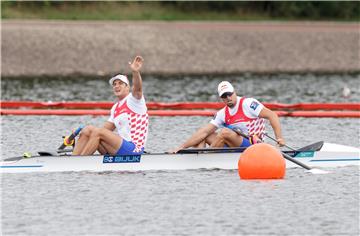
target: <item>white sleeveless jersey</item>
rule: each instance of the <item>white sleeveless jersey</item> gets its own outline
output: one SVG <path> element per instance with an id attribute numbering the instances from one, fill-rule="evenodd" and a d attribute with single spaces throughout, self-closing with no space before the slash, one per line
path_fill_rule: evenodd
<path id="1" fill-rule="evenodd" d="M 225 107 L 216 113 L 215 117 L 209 122 L 219 128 L 222 127 L 226 127 L 229 125 L 239 128 L 243 132 L 248 135 L 256 135 L 262 139 L 265 131 L 265 122 L 263 118 L 259 118 L 259 114 L 264 107 L 257 99 L 251 98 L 237 97 L 237 103 L 233 108 Z"/>

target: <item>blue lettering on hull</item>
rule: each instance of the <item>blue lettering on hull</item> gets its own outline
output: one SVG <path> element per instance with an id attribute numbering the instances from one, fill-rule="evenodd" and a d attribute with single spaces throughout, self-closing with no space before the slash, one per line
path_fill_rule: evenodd
<path id="1" fill-rule="evenodd" d="M 140 162 L 141 158 L 141 155 L 122 155 L 118 156 L 104 155 L 103 159 L 103 163 L 136 163 Z"/>

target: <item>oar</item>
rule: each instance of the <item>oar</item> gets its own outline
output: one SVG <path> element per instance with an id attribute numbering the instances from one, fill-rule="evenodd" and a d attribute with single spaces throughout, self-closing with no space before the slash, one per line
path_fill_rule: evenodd
<path id="1" fill-rule="evenodd" d="M 65 142 L 70 143 L 74 140 L 74 139 L 81 131 L 84 127 L 84 125 L 80 125 L 72 134 L 71 132 L 71 135 L 65 138 L 63 144 L 57 149 L 59 150 L 63 150 L 67 145 L 66 146 Z M 68 140 L 65 140 L 66 139 Z"/>
<path id="2" fill-rule="evenodd" d="M 69 152 L 73 151 L 71 150 L 64 150 L 64 149 L 67 145 L 64 143 L 71 143 L 74 139 L 81 131 L 84 127 L 84 125 L 80 125 L 70 136 L 66 137 L 65 137 L 64 141 L 57 150 L 53 151 L 38 151 L 38 154 L 41 156 L 56 156 L 57 154 Z M 33 155 L 29 152 L 25 152 L 21 158 L 31 158 L 32 156 Z"/>
<path id="3" fill-rule="evenodd" d="M 270 136 L 266 133 L 264 133 L 265 136 L 276 142 L 277 142 L 277 140 Z M 285 144 L 284 147 L 285 147 L 291 150 L 296 152 L 297 150 Z"/>
<path id="4" fill-rule="evenodd" d="M 289 155 L 280 150 L 280 151 L 284 158 L 304 168 L 310 172 L 314 174 L 326 174 L 329 172 L 322 170 L 318 169 L 309 167 L 309 166 L 293 158 Z M 239 128 L 233 127 L 232 126 L 232 130 L 243 137 L 249 139 L 249 136 L 243 133 Z M 273 140 L 277 142 L 274 138 L 270 138 Z M 268 135 L 265 136 L 269 137 Z M 292 149 L 291 147 L 290 149 Z"/>
<path id="5" fill-rule="evenodd" d="M 196 148 L 182 149 L 177 152 L 178 153 L 199 153 L 203 152 L 210 153 L 218 153 L 235 152 L 242 152 L 247 148 L 238 147 L 236 148 Z"/>

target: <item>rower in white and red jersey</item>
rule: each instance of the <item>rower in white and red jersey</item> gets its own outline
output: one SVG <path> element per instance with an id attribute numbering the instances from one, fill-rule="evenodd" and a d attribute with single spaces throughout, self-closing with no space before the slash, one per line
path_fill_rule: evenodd
<path id="1" fill-rule="evenodd" d="M 201 128 L 196 132 L 186 141 L 183 144 L 171 151 L 175 153 L 182 149 L 190 147 L 204 147 L 207 143 L 212 147 L 243 147 L 245 148 L 259 141 L 258 139 L 263 139 L 265 128 L 265 119 L 269 120 L 274 132 L 277 142 L 282 147 L 285 143 L 281 133 L 281 128 L 280 121 L 276 113 L 267 108 L 257 100 L 253 98 L 240 97 L 236 95 L 234 88 L 228 81 L 222 81 L 218 86 L 218 92 L 219 96 L 226 106 L 219 111 L 218 111 L 210 123 Z M 250 139 L 247 139 L 239 135 L 232 129 L 237 128 L 250 137 Z M 218 128 L 222 129 L 217 133 L 215 132 Z"/>
<path id="2" fill-rule="evenodd" d="M 85 127 L 80 134 L 80 136 L 74 148 L 73 155 L 90 155 L 94 153 L 98 150 L 100 154 L 123 155 L 132 155 L 143 154 L 147 138 L 149 121 L 146 104 L 143 94 L 142 85 L 142 79 L 140 74 L 140 70 L 144 61 L 142 57 L 136 56 L 133 62 L 128 62 L 132 73 L 132 89 L 127 76 L 119 74 L 113 77 L 108 81 L 113 88 L 113 91 L 118 100 L 112 107 L 109 119 L 104 123 L 103 127 L 99 128 L 91 125 Z M 112 132 L 116 129 L 116 133 Z"/>

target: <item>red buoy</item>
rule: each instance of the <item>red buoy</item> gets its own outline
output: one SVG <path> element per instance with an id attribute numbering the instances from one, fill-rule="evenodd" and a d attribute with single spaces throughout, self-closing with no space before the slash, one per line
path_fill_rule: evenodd
<path id="1" fill-rule="evenodd" d="M 271 145 L 264 143 L 259 143 L 261 144 L 256 144 L 249 147 L 242 153 L 238 163 L 238 172 L 241 179 L 280 179 L 284 178 L 286 166 L 285 161 L 280 151 Z"/>

